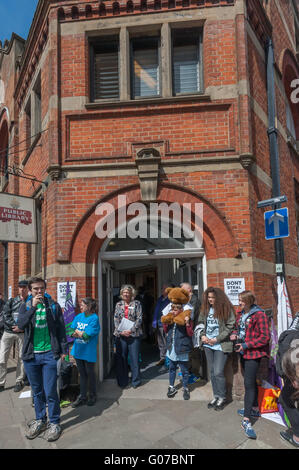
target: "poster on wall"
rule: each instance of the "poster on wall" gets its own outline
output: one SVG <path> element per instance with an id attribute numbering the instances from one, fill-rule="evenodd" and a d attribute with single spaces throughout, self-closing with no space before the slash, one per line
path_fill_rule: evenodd
<path id="1" fill-rule="evenodd" d="M 57 301 L 61 307 L 62 308 L 64 309 L 65 307 L 67 291 L 67 282 L 58 282 L 57 285 Z M 76 282 L 69 282 L 69 286 L 71 291 L 72 297 L 72 299 L 74 307 L 76 306 Z"/>
<path id="2" fill-rule="evenodd" d="M 225 278 L 224 281 L 224 290 L 226 294 L 230 300 L 233 305 L 235 306 L 239 305 L 239 302 L 238 297 L 239 293 L 245 290 L 245 279 L 243 278 Z"/>
<path id="3" fill-rule="evenodd" d="M 0 241 L 5 242 L 30 243 L 37 243 L 36 209 L 36 203 L 35 199 L 13 195 L 14 194 L 0 193 Z"/>

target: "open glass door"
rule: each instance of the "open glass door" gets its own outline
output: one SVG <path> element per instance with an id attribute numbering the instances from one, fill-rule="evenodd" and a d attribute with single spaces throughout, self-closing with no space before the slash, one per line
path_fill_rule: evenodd
<path id="1" fill-rule="evenodd" d="M 114 338 L 113 334 L 114 328 L 114 315 L 113 292 L 113 269 L 111 265 L 107 262 L 103 262 L 102 267 L 102 336 L 103 346 L 102 350 L 103 354 L 103 377 L 106 378 L 109 374 L 113 365 L 114 353 Z"/>

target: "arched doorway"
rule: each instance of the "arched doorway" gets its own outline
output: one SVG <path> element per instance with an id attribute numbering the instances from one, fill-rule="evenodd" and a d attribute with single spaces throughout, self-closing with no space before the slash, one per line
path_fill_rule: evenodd
<path id="1" fill-rule="evenodd" d="M 101 323 L 99 377 L 100 381 L 108 377 L 113 366 L 114 349 L 113 338 L 114 325 L 113 320 L 114 307 L 119 298 L 120 286 L 126 283 L 133 284 L 137 289 L 142 287 L 152 299 L 152 308 L 145 312 L 143 328 L 145 333 L 145 340 L 148 333 L 147 327 L 151 324 L 153 310 L 156 300 L 161 294 L 162 285 L 165 280 L 170 280 L 177 285 L 183 282 L 188 282 L 193 286 L 195 294 L 200 296 L 206 287 L 206 262 L 204 250 L 199 238 L 194 236 L 187 231 L 178 238 L 174 237 L 175 223 L 169 225 L 169 237 L 164 236 L 163 219 L 159 224 L 157 237 L 153 237 L 132 239 L 128 236 L 124 238 L 118 238 L 118 233 L 123 231 L 123 225 L 117 228 L 114 238 L 107 237 L 101 248 L 98 258 L 98 282 L 100 321 Z M 155 361 L 155 353 L 159 354 L 153 345 L 151 349 L 146 348 L 147 362 Z M 148 227 L 151 222 L 147 221 Z"/>

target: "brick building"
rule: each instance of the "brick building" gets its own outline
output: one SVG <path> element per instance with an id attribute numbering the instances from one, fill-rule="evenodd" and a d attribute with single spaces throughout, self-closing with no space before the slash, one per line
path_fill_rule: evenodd
<path id="1" fill-rule="evenodd" d="M 0 151 L 2 174 L 0 181 L 0 191 L 32 197 L 37 201 L 38 244 L 0 243 L 0 289 L 16 291 L 17 281 L 39 273 L 47 279 L 49 293 L 56 297 L 57 281 L 76 281 L 78 298 L 89 294 L 99 299 L 102 331 L 100 376 L 106 375 L 110 367 L 113 296 L 123 281 L 145 286 L 156 299 L 165 278 L 192 282 L 200 293 L 208 284 L 223 288 L 224 278 L 244 278 L 246 289 L 253 289 L 261 306 L 276 309 L 276 279 L 274 242 L 265 240 L 263 210 L 257 208 L 257 202 L 272 197 L 272 185 L 268 130 L 266 59 L 266 40 L 271 37 L 274 46 L 275 66 L 276 125 L 279 152 L 281 193 L 288 197 L 290 236 L 284 240 L 285 267 L 286 279 L 293 311 L 299 310 L 299 260 L 298 237 L 299 213 L 299 16 L 297 0 L 131 0 L 127 1 L 39 0 L 27 41 L 15 35 L 0 48 Z M 118 200 L 125 200 L 126 207 L 135 202 L 155 203 L 203 204 L 203 244 L 191 243 L 186 237 L 136 240 L 116 237 L 127 222 L 117 211 L 115 237 L 102 239 L 96 235 L 95 228 L 101 217 L 96 209 L 100 203 L 107 203 L 118 209 Z M 10 173 L 13 165 L 40 181 L 33 182 Z"/>

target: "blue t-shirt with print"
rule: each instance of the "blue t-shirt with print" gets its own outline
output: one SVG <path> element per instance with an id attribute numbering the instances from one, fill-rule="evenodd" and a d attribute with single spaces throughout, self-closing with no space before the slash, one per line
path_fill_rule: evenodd
<path id="1" fill-rule="evenodd" d="M 207 338 L 211 339 L 216 338 L 219 334 L 219 324 L 218 319 L 214 317 L 214 308 L 212 307 L 211 306 L 207 317 L 206 330 L 206 334 Z M 207 344 L 204 344 L 204 347 L 208 347 L 212 349 L 222 351 L 222 346 L 218 343 L 214 344 L 216 345 L 211 346 Z"/>
<path id="2" fill-rule="evenodd" d="M 91 315 L 87 316 L 83 313 L 79 313 L 74 319 L 71 328 L 76 329 L 80 331 L 84 331 L 89 337 L 88 339 L 78 338 L 75 339 L 71 354 L 77 359 L 85 360 L 89 362 L 97 362 L 97 348 L 98 338 L 100 330 L 100 326 L 98 317 L 95 313 Z"/>

